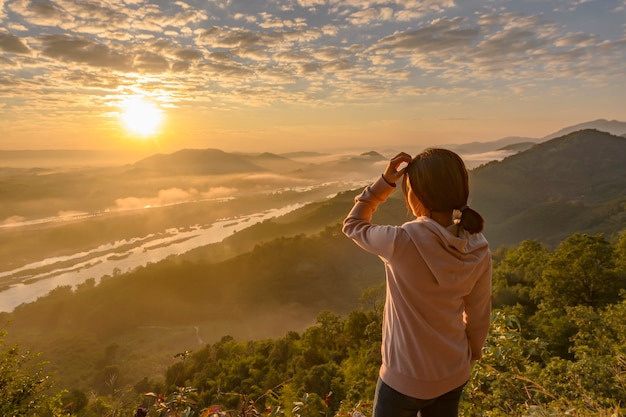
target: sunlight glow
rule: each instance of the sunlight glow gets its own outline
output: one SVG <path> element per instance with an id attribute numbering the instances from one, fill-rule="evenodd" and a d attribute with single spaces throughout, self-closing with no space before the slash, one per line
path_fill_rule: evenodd
<path id="1" fill-rule="evenodd" d="M 142 97 L 138 96 L 127 98 L 122 104 L 122 112 L 120 116 L 126 128 L 131 132 L 145 137 L 153 135 L 157 133 L 163 119 L 163 112 L 154 104 Z"/>

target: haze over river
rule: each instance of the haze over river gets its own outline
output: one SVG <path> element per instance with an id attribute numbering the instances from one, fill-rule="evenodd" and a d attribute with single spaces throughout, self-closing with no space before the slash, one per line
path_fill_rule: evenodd
<path id="1" fill-rule="evenodd" d="M 170 256 L 187 252 L 195 248 L 221 241 L 236 232 L 268 219 L 286 214 L 303 206 L 305 204 L 293 204 L 284 207 L 246 216 L 218 221 L 206 227 L 196 226 L 184 229 L 171 229 L 162 233 L 110 243 L 86 252 L 82 252 L 67 256 L 49 258 L 8 271 L 0 272 L 0 282 L 7 281 L 16 282 L 8 289 L 0 292 L 0 311 L 11 311 L 20 304 L 34 301 L 59 286 L 75 286 L 91 278 L 98 282 L 103 276 L 126 272 L 143 265 L 160 261 Z"/>
<path id="2" fill-rule="evenodd" d="M 87 251 L 67 256 L 51 257 L 0 273 L 0 288 L 8 288 L 0 292 L 0 311 L 11 311 L 20 304 L 34 301 L 59 286 L 76 286 L 91 278 L 95 279 L 97 283 L 104 276 L 127 272 L 141 266 L 160 261 L 170 256 L 185 253 L 195 248 L 218 242 L 238 231 L 268 219 L 284 215 L 305 205 L 304 203 L 297 203 L 251 215 L 221 220 L 209 225 L 172 229 L 146 236 L 112 242 Z M 286 189 L 302 192 L 313 189 L 327 190 L 329 198 L 339 191 L 367 185 L 373 178 L 345 179 L 339 182 L 332 181 L 304 187 L 287 187 Z M 500 159 L 514 152 L 495 151 L 481 154 L 463 155 L 467 165 L 470 169 L 480 164 Z M 15 227 L 23 225 L 49 222 L 64 221 L 60 216 L 19 223 L 5 224 L 0 223 L 0 227 Z M 72 213 L 72 218 L 76 219 L 93 217 L 94 213 Z"/>

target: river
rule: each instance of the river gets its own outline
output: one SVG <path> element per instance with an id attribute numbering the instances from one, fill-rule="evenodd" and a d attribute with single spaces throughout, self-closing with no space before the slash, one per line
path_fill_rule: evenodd
<path id="1" fill-rule="evenodd" d="M 305 204 L 295 204 L 252 215 L 222 220 L 206 227 L 196 226 L 184 229 L 171 229 L 161 233 L 110 243 L 86 252 L 82 252 L 67 256 L 49 258 L 14 269 L 0 273 L 0 282 L 11 282 L 10 288 L 0 292 L 0 311 L 11 311 L 20 304 L 34 301 L 59 286 L 75 286 L 93 277 L 97 282 L 104 276 L 127 272 L 141 266 L 160 261 L 170 256 L 184 253 L 198 247 L 218 242 L 238 231 L 268 219 L 286 214 L 303 206 Z M 343 190 L 365 185 L 373 179 L 364 180 L 358 179 L 318 184 L 308 187 L 288 187 L 289 190 L 303 192 L 311 188 L 336 187 Z M 464 155 L 469 168 L 494 160 L 499 160 L 513 152 L 496 151 L 483 154 Z M 36 220 L 37 223 L 58 221 L 62 219 L 56 217 Z M 88 213 L 72 213 L 73 218 L 94 216 Z M 14 223 L 8 226 L 15 227 L 29 223 Z"/>
<path id="2" fill-rule="evenodd" d="M 91 278 L 97 282 L 104 276 L 122 272 L 127 272 L 141 266 L 160 261 L 170 256 L 185 253 L 195 248 L 219 242 L 238 231 L 271 218 L 281 216 L 301 207 L 305 204 L 294 204 L 260 213 L 218 221 L 208 226 L 195 226 L 183 229 L 171 229 L 162 233 L 110 243 L 88 251 L 66 256 L 50 258 L 12 270 L 0 273 L 0 279 L 10 277 L 20 277 L 20 282 L 11 285 L 9 289 L 0 292 L 0 311 L 11 311 L 20 304 L 34 301 L 59 286 L 75 286 Z"/>

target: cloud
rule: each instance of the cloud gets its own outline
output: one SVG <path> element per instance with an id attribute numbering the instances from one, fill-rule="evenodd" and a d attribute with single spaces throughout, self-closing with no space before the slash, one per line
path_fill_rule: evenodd
<path id="1" fill-rule="evenodd" d="M 587 47 L 592 46 L 598 42 L 597 36 L 592 34 L 582 33 L 569 33 L 557 40 L 554 44 L 558 47 L 579 47 L 583 48 Z"/>
<path id="2" fill-rule="evenodd" d="M 132 210 L 153 207 L 158 207 L 190 202 L 211 199 L 218 199 L 232 197 L 238 190 L 234 188 L 224 187 L 212 187 L 207 190 L 201 192 L 194 188 L 186 190 L 175 188 L 160 190 L 156 197 L 130 197 L 120 198 L 115 200 L 115 206 L 116 210 Z"/>
<path id="3" fill-rule="evenodd" d="M 299 28 L 297 27 L 303 28 L 307 26 L 303 19 L 297 19 L 293 20 L 289 19 L 285 19 L 278 17 L 266 12 L 260 14 L 260 16 L 262 21 L 259 24 L 260 27 L 264 29 L 278 29 Z"/>
<path id="4" fill-rule="evenodd" d="M 0 50 L 4 50 L 2 51 L 15 54 L 29 54 L 30 50 L 18 37 L 7 32 L 0 31 Z"/>
<path id="5" fill-rule="evenodd" d="M 308 8 L 325 5 L 327 0 L 297 0 L 298 5 L 302 7 Z"/>
<path id="6" fill-rule="evenodd" d="M 202 32 L 197 38 L 197 41 L 203 45 L 213 48 L 225 48 L 248 47 L 253 47 L 268 44 L 268 36 L 248 30 L 242 29 L 232 29 L 215 26 Z"/>
<path id="7" fill-rule="evenodd" d="M 72 16 L 74 21 L 80 22 L 83 27 L 91 25 L 84 25 L 85 22 L 95 23 L 101 28 L 118 28 L 123 27 L 129 23 L 129 15 L 125 9 L 114 9 L 110 3 L 107 8 L 106 2 L 94 2 L 67 0 L 57 0 L 58 5 L 65 15 Z M 80 27 L 73 27 L 74 30 L 80 31 Z"/>
<path id="8" fill-rule="evenodd" d="M 574 25 L 579 2 L 566 0 L 557 2 L 534 1 L 514 9 L 512 2 L 457 2 L 450 0 L 307 0 L 263 2 L 205 0 L 172 2 L 137 0 L 91 2 L 80 0 L 0 0 L 0 16 L 5 30 L 0 30 L 0 65 L 3 70 L 2 83 L 20 84 L 19 92 L 3 88 L 3 105 L 16 109 L 46 109 L 39 115 L 84 114 L 86 107 L 108 114 L 122 92 L 144 88 L 156 91 L 173 107 L 197 101 L 201 108 L 229 109 L 241 106 L 269 106 L 275 103 L 293 103 L 303 106 L 334 108 L 354 104 L 381 104 L 425 96 L 432 97 L 458 94 L 488 97 L 505 90 L 523 93 L 525 89 L 553 88 L 575 82 L 592 86 L 625 81 L 622 69 L 626 59 L 624 29 Z"/>
<path id="9" fill-rule="evenodd" d="M 299 178 L 292 176 L 287 176 L 279 174 L 269 173 L 257 173 L 243 177 L 243 181 L 249 181 L 253 183 L 258 183 L 266 185 L 270 184 L 275 185 L 286 184 L 299 185 L 297 186 L 308 185 L 312 185 L 316 183 L 308 179 L 303 178 Z"/>
<path id="10" fill-rule="evenodd" d="M 42 49 L 42 54 L 45 56 L 67 62 L 71 62 L 79 64 L 85 64 L 89 66 L 115 69 L 121 71 L 128 71 L 132 69 L 132 57 L 120 52 L 113 50 L 108 46 L 95 41 L 90 38 L 60 34 L 58 35 L 45 35 L 41 37 Z"/>
<path id="11" fill-rule="evenodd" d="M 90 72 L 82 70 L 76 70 L 66 75 L 66 80 L 73 85 L 77 85 L 83 87 L 97 88 L 105 90 L 114 90 L 120 87 L 121 80 L 117 76 L 107 73 L 99 72 Z"/>
<path id="12" fill-rule="evenodd" d="M 394 15 L 394 10 L 389 7 L 383 7 L 379 8 L 371 8 L 363 10 L 358 11 L 351 14 L 348 18 L 351 24 L 359 26 L 383 21 L 388 21 L 392 19 Z"/>
<path id="13" fill-rule="evenodd" d="M 34 2 L 26 0 L 16 0 L 8 3 L 9 9 L 18 14 L 28 22 L 28 23 L 39 26 L 50 26 L 52 27 L 60 25 L 65 21 L 72 21 L 74 18 L 70 15 L 64 14 L 62 9 L 56 4 L 52 2 Z"/>
<path id="14" fill-rule="evenodd" d="M 0 225 L 9 225 L 13 224 L 20 223 L 26 220 L 26 218 L 22 216 L 16 215 L 7 218 L 1 221 L 0 220 Z"/>
<path id="15" fill-rule="evenodd" d="M 420 29 L 401 32 L 385 37 L 374 43 L 373 50 L 387 50 L 400 53 L 406 52 L 429 53 L 433 52 L 440 54 L 443 52 L 451 52 L 460 51 L 474 44 L 478 39 L 481 32 L 479 27 L 471 25 L 465 18 L 459 17 L 448 19 L 436 19 Z"/>
<path id="16" fill-rule="evenodd" d="M 254 75 L 254 71 L 252 69 L 237 63 L 233 60 L 228 63 L 218 62 L 212 62 L 202 63 L 198 65 L 198 70 L 202 72 L 207 77 L 214 79 L 231 80 L 236 79 L 243 80 Z"/>
<path id="17" fill-rule="evenodd" d="M 230 197 L 234 195 L 238 191 L 236 188 L 224 187 L 218 186 L 220 187 L 212 187 L 205 191 L 200 194 L 203 199 L 218 199 Z"/>
<path id="18" fill-rule="evenodd" d="M 530 16 L 518 13 L 485 13 L 474 20 L 468 17 L 437 18 L 427 22 L 417 29 L 397 32 L 373 42 L 366 52 L 370 62 L 385 66 L 387 70 L 407 60 L 414 73 L 421 70 L 424 74 L 454 83 L 480 82 L 484 80 L 517 81 L 531 85 L 528 81 L 539 82 L 568 77 L 584 79 L 589 83 L 603 79 L 603 74 L 610 75 L 610 69 L 621 64 L 626 54 L 618 51 L 621 40 L 601 41 L 596 35 L 587 33 L 573 33 L 565 31 L 563 26 L 538 15 Z M 603 59 L 604 70 L 596 63 Z M 509 88 L 519 90 L 519 86 L 509 84 Z"/>
<path id="19" fill-rule="evenodd" d="M 166 58 L 161 55 L 151 52 L 147 51 L 136 55 L 134 63 L 134 68 L 144 73 L 149 72 L 159 73 L 169 70 L 170 66 L 169 62 Z"/>

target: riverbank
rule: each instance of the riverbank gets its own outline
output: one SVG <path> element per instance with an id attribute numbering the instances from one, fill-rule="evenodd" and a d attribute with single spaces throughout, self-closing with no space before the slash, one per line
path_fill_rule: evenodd
<path id="1" fill-rule="evenodd" d="M 59 286 L 76 286 L 91 278 L 95 278 L 97 283 L 104 276 L 127 272 L 135 268 L 162 260 L 170 256 L 185 253 L 195 248 L 218 242 L 238 231 L 263 221 L 286 214 L 303 206 L 303 202 L 235 218 L 224 219 L 205 226 L 197 225 L 180 229 L 170 229 L 162 233 L 113 242 L 99 247 L 91 251 L 50 258 L 12 270 L 0 274 L 0 282 L 5 289 L 0 292 L 0 311 L 11 311 L 20 304 L 34 301 Z"/>

